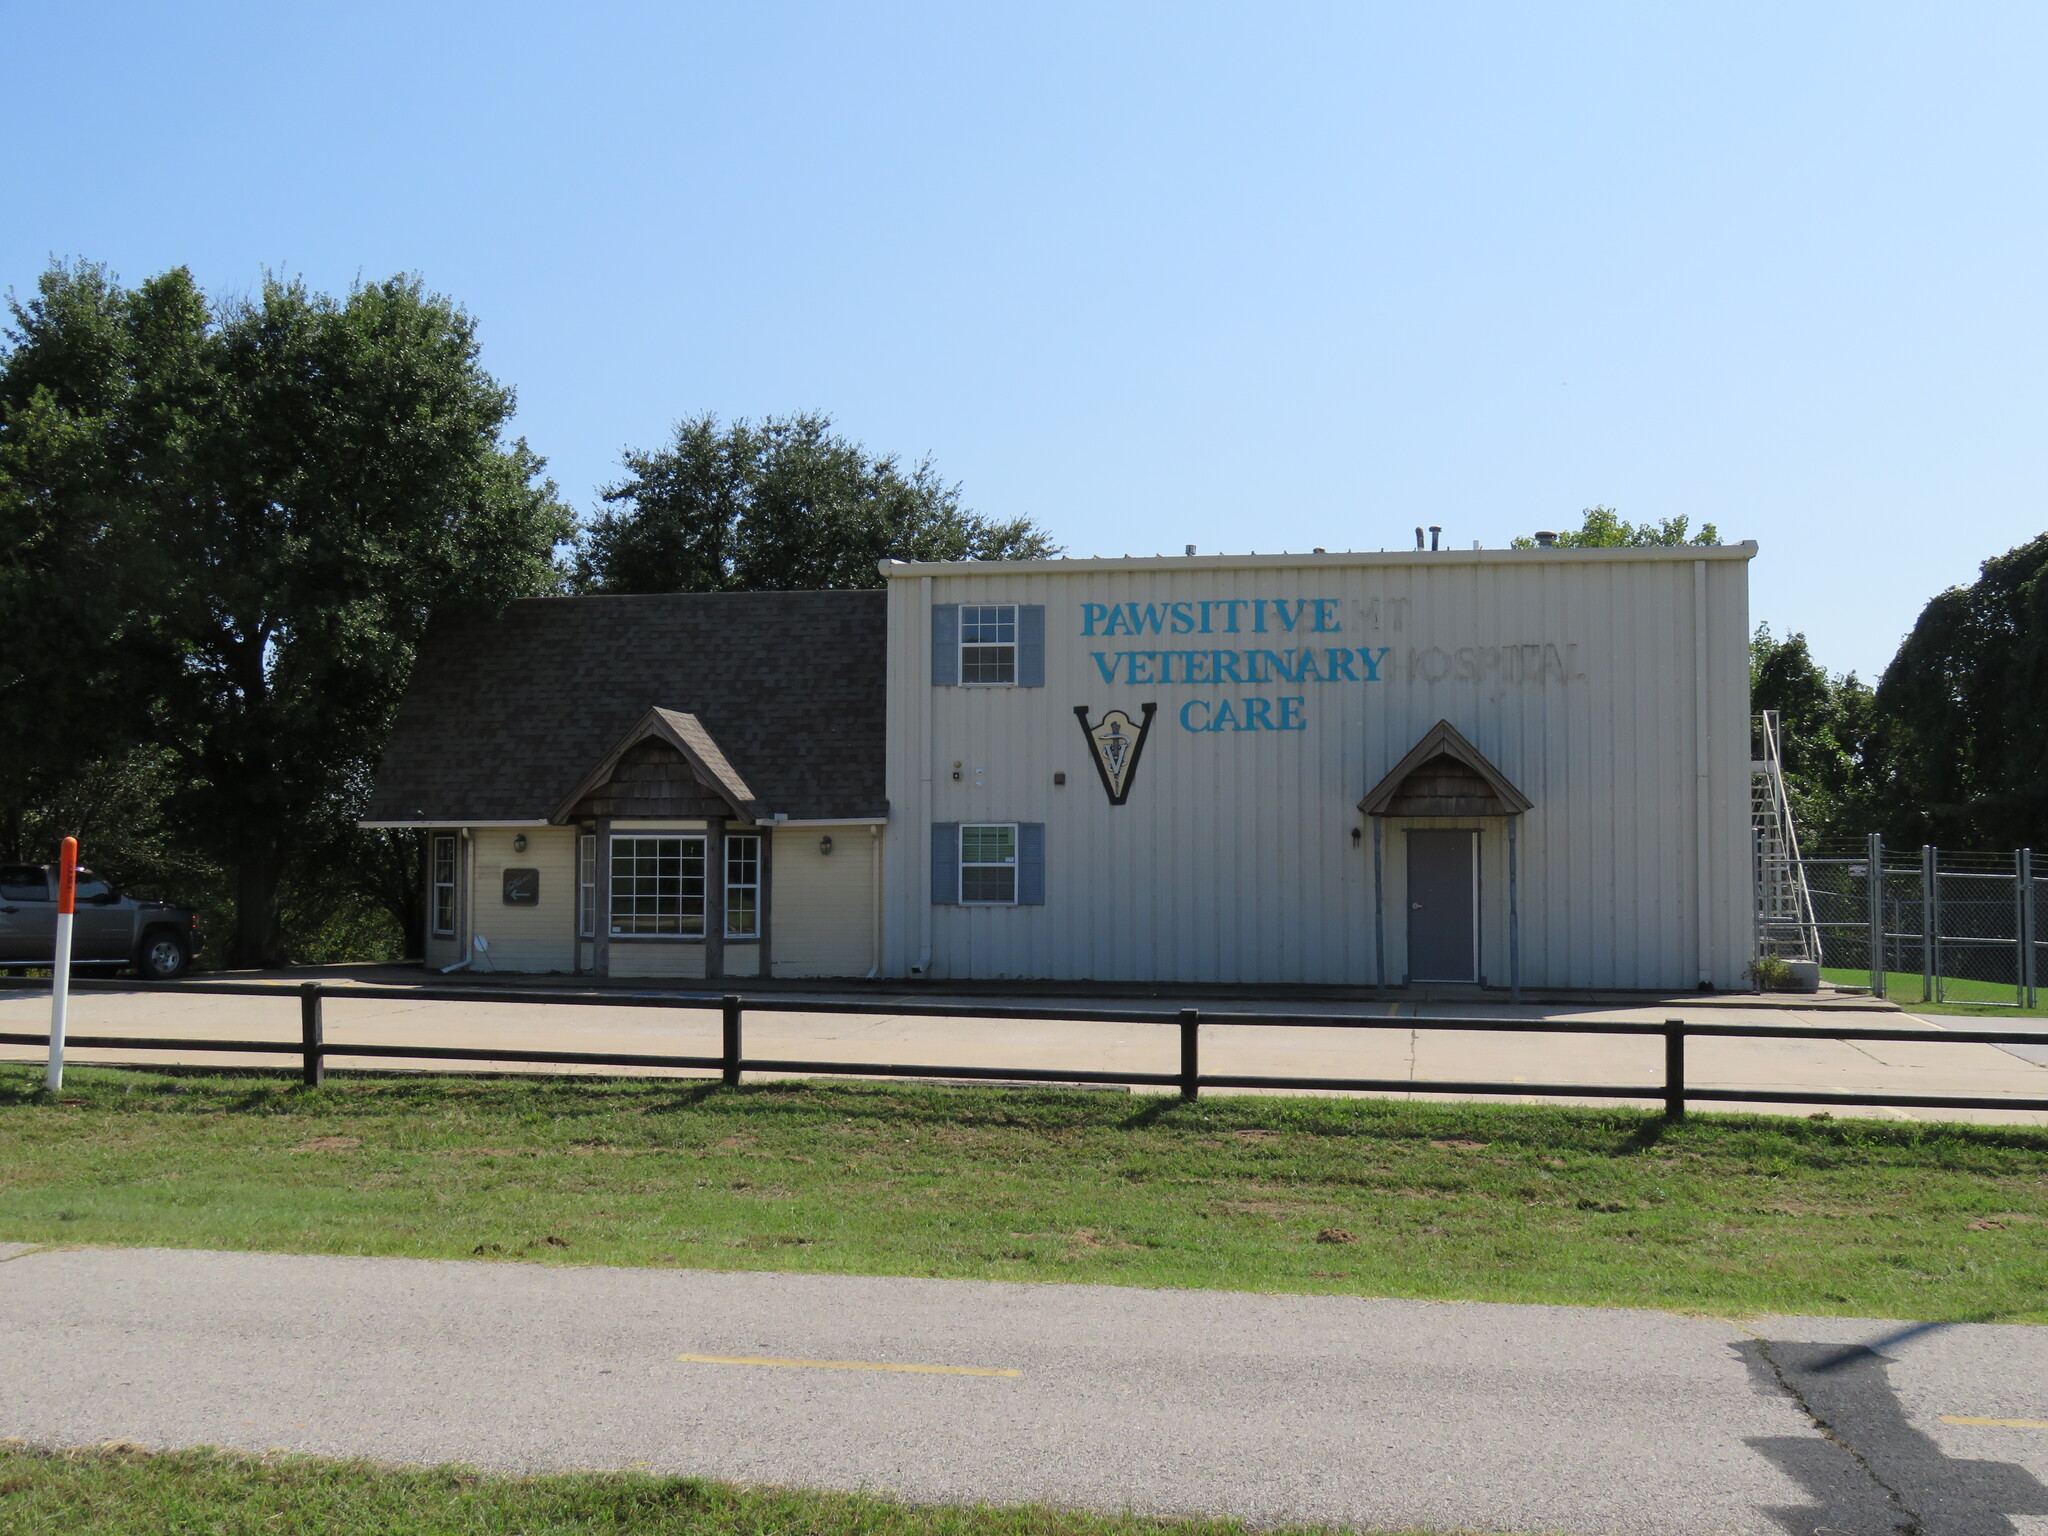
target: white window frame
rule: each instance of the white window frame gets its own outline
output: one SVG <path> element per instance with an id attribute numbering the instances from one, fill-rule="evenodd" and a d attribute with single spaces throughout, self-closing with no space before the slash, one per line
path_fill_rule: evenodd
<path id="1" fill-rule="evenodd" d="M 753 941 L 761 936 L 762 843 L 761 834 L 755 832 L 727 833 L 724 890 L 725 923 L 724 937 L 729 940 Z M 752 928 L 742 929 L 734 926 L 732 896 L 737 890 L 752 894 Z M 751 868 L 751 879 L 734 879 L 736 845 L 752 844 L 752 854 L 742 854 L 742 869 Z"/>
<path id="2" fill-rule="evenodd" d="M 593 833 L 583 833 L 578 836 L 578 938 L 594 939 L 597 934 L 598 898 L 597 867 L 597 836 Z"/>
<path id="3" fill-rule="evenodd" d="M 1019 823 L 962 823 L 959 828 L 957 850 L 959 904 L 965 906 L 1009 907 L 1018 905 L 1021 864 L 1021 831 Z M 970 898 L 967 894 L 967 873 L 970 868 L 981 869 L 1007 868 L 1011 876 L 1011 895 L 1006 899 Z M 1006 861 L 968 860 L 968 833 L 1005 829 L 1010 835 L 1010 858 Z"/>
<path id="4" fill-rule="evenodd" d="M 608 940 L 627 943 L 643 940 L 697 942 L 704 941 L 708 890 L 708 839 L 705 833 L 614 833 L 610 845 L 610 875 L 604 908 Z M 664 914 L 658 909 L 629 916 L 654 918 L 657 926 L 649 929 L 620 928 L 618 908 L 621 880 L 661 879 L 658 872 L 650 876 L 637 868 L 637 861 L 648 856 L 658 859 L 670 856 L 659 851 L 651 855 L 629 850 L 622 861 L 621 844 L 658 844 L 676 843 L 675 857 L 678 861 L 675 928 L 663 930 L 658 924 Z M 693 897 L 686 887 L 691 877 L 682 871 L 682 863 L 689 856 L 684 845 L 694 844 L 698 864 L 697 889 Z M 630 892 L 631 900 L 662 900 L 660 892 Z M 697 926 L 693 932 L 688 925 L 693 917 Z"/>
<path id="5" fill-rule="evenodd" d="M 460 860 L 458 839 L 454 833 L 430 833 L 428 854 L 429 892 L 430 907 L 428 916 L 431 936 L 439 938 L 453 938 L 456 934 L 459 920 L 458 901 Z M 444 848 L 446 852 L 446 879 L 442 878 Z"/>
<path id="6" fill-rule="evenodd" d="M 1018 687 L 1020 609 L 1017 603 L 1001 604 L 962 604 L 959 608 L 959 685 L 969 687 Z M 1007 665 L 1009 676 L 1005 679 L 970 679 L 970 655 L 979 663 L 984 652 L 1008 652 Z M 1006 626 L 1010 637 L 1009 641 L 970 639 L 970 614 L 989 614 L 997 617 L 974 619 L 973 625 L 994 624 L 1000 628 Z"/>

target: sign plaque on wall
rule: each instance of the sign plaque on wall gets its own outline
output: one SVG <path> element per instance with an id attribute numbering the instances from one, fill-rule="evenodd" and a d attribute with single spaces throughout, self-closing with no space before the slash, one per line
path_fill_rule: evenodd
<path id="1" fill-rule="evenodd" d="M 1109 709 L 1099 724 L 1089 725 L 1087 705 L 1075 706 L 1074 711 L 1111 805 L 1123 806 L 1130 791 L 1142 749 L 1157 706 L 1149 702 L 1141 705 L 1141 720 L 1136 722 L 1122 709 Z"/>

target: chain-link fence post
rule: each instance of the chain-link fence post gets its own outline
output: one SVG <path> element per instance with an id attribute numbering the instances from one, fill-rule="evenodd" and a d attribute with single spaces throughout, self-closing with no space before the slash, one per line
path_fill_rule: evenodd
<path id="1" fill-rule="evenodd" d="M 1872 997 L 1881 999 L 1886 996 L 1887 960 L 1885 936 L 1883 849 L 1881 834 L 1873 833 L 1867 837 L 1866 871 L 1867 889 L 1868 927 L 1869 933 L 1867 955 L 1870 973 L 1870 989 Z"/>
<path id="2" fill-rule="evenodd" d="M 1923 1002 L 1936 1001 L 1937 948 L 1936 906 L 1937 856 L 1933 845 L 1923 845 L 1921 852 L 1921 931 Z"/>
<path id="3" fill-rule="evenodd" d="M 2020 901 L 2020 971 L 2023 1005 L 2030 1009 L 2037 1006 L 2037 967 L 2038 961 L 2036 925 L 2037 911 L 2031 849 L 2022 847 L 2017 854 Z"/>

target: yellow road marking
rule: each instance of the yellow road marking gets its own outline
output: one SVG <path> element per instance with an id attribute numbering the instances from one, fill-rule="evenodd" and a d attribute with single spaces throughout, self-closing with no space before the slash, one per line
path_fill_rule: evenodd
<path id="1" fill-rule="evenodd" d="M 702 1354 L 683 1354 L 676 1358 L 683 1362 L 785 1367 L 1018 1378 L 1022 1371 L 1008 1369 L 905 1363 L 889 1363 Z"/>
<path id="2" fill-rule="evenodd" d="M 1959 1425 L 1985 1427 L 2048 1429 L 2048 1420 L 2034 1419 L 2007 1419 L 1946 1415 L 1941 1415 L 1942 1422 Z"/>

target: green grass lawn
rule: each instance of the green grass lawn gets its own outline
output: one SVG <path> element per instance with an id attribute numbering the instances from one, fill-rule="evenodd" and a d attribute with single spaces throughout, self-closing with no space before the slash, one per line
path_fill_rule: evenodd
<path id="1" fill-rule="evenodd" d="M 1886 972 L 1887 999 L 1914 1012 L 1956 1013 L 1971 1015 L 2041 1016 L 2046 1009 L 2039 1005 L 2029 1010 L 2016 1007 L 2017 990 L 2014 986 L 1947 977 L 1939 983 L 1944 1000 L 1941 1004 L 1922 1004 L 1923 979 L 1920 973 Z M 1821 975 L 1826 983 L 1868 987 L 1870 972 L 1823 967 Z"/>
<path id="2" fill-rule="evenodd" d="M 152 1455 L 119 1448 L 46 1454 L 0 1442 L 0 1530 L 11 1536 L 391 1536 L 593 1536 L 630 1531 L 638 1536 L 1251 1536 L 1234 1520 L 1169 1521 L 1031 1508 L 917 1507 L 867 1495 L 802 1492 L 630 1474 L 588 1474 L 514 1478 L 483 1477 L 458 1469 L 408 1469 L 298 1457 L 254 1458 L 201 1450 Z"/>
<path id="3" fill-rule="evenodd" d="M 2048 1320 L 2048 1129 L 1698 1114 L 1674 1127 L 1634 1110 L 1257 1096 L 1178 1100 L 1107 1093 L 774 1082 L 733 1090 L 678 1080 L 342 1078 L 310 1091 L 273 1078 L 76 1069 L 60 1103 L 46 1101 L 35 1067 L 0 1067 L 0 1240 L 601 1264 L 938 1276 L 1661 1307 L 1731 1314 L 1773 1310 L 1934 1319 Z"/>

